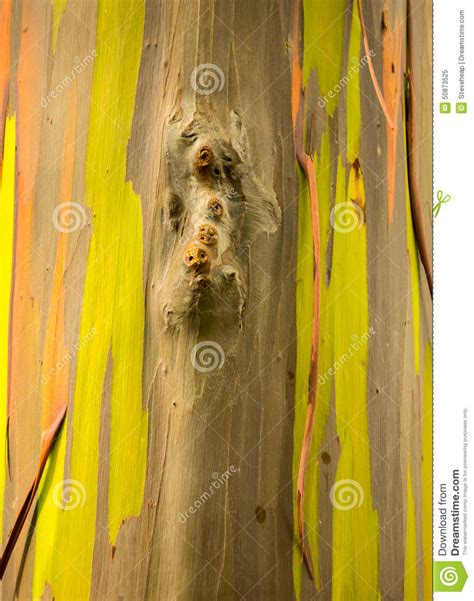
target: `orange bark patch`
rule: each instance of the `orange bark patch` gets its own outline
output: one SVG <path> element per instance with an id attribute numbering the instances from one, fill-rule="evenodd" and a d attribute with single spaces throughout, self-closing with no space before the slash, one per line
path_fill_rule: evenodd
<path id="1" fill-rule="evenodd" d="M 393 129 L 388 123 L 386 128 L 387 142 L 387 180 L 388 202 L 388 220 L 390 224 L 393 220 L 395 193 L 397 145 L 398 131 L 398 117 L 401 99 L 402 85 L 402 27 L 398 16 L 395 20 L 393 30 L 391 27 L 387 8 L 383 12 L 382 30 L 383 66 L 383 88 L 386 104 L 393 123 Z"/>
<path id="2" fill-rule="evenodd" d="M 34 191 L 39 155 L 41 116 L 38 110 L 41 96 L 41 86 L 44 79 L 44 64 L 42 56 L 34 44 L 43 34 L 43 24 L 38 18 L 37 6 L 30 0 L 24 0 L 22 10 L 21 37 L 17 75 L 17 149 L 17 185 L 15 227 L 14 272 L 11 311 L 11 345 L 8 404 L 9 441 L 15 446 L 13 472 L 20 472 L 23 456 L 33 451 L 34 443 L 22 436 L 25 421 L 35 418 L 37 382 L 39 373 L 38 364 L 38 342 L 39 314 L 34 291 L 34 277 L 33 207 Z M 14 477 L 15 484 L 21 480 Z"/>
<path id="3" fill-rule="evenodd" d="M 302 90 L 302 72 L 299 61 L 299 54 L 298 50 L 299 40 L 299 9 L 299 2 L 293 1 L 293 28 L 292 51 L 292 84 L 291 88 L 292 108 L 292 120 L 293 128 L 297 127 L 296 126 L 298 114 L 300 97 Z"/>
<path id="4" fill-rule="evenodd" d="M 68 242 L 68 232 L 60 232 L 58 236 L 56 258 L 45 341 L 41 383 L 41 395 L 42 405 L 40 450 L 37 470 L 9 537 L 0 561 L 0 578 L 2 578 L 36 495 L 46 463 L 65 417 L 68 401 L 68 385 L 69 371 L 67 353 L 65 346 L 65 300 L 64 277 L 66 269 Z M 73 183 L 74 147 L 77 104 L 76 85 L 71 90 L 67 121 L 60 195 L 61 202 L 70 202 Z"/>
<path id="5" fill-rule="evenodd" d="M 68 382 L 69 369 L 66 362 L 63 369 L 56 369 L 57 364 L 66 357 L 64 329 L 65 323 L 65 301 L 64 278 L 66 267 L 69 232 L 63 231 L 58 234 L 56 260 L 52 288 L 44 352 L 42 383 L 43 384 L 41 425 L 42 431 L 48 428 L 65 408 L 67 404 Z M 69 103 L 61 179 L 60 198 L 61 203 L 71 202 L 73 183 L 74 149 L 77 102 L 76 85 L 71 88 L 71 95 Z"/>
<path id="6" fill-rule="evenodd" d="M 15 390 L 14 380 L 18 379 L 18 400 L 25 404 L 25 396 L 21 390 L 28 373 L 24 348 L 31 349 L 29 356 L 36 362 L 36 349 L 32 348 L 29 339 L 23 339 L 21 347 L 16 350 L 15 340 L 20 340 L 33 324 L 33 313 L 30 275 L 32 255 L 32 231 L 34 184 L 38 165 L 41 119 L 38 109 L 41 93 L 41 83 L 44 72 L 38 50 L 34 50 L 34 42 L 42 37 L 41 25 L 36 22 L 31 0 L 26 0 L 23 4 L 21 45 L 17 74 L 18 100 L 18 184 L 16 226 L 16 239 L 14 265 L 15 271 L 13 299 L 12 332 L 12 390 Z"/>

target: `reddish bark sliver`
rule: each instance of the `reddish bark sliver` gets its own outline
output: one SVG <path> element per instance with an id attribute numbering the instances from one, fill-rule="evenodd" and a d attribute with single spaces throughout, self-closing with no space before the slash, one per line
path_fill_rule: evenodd
<path id="1" fill-rule="evenodd" d="M 410 204 L 415 234 L 421 261 L 424 268 L 431 295 L 433 297 L 433 286 L 432 263 L 430 256 L 429 248 L 426 236 L 426 230 L 423 217 L 423 212 L 416 165 L 416 158 L 415 154 L 416 144 L 416 95 L 414 79 L 414 68 L 413 29 L 411 0 L 407 1 L 407 48 L 408 78 L 409 84 L 408 91 L 406 137 L 407 135 L 407 162 Z"/>
<path id="2" fill-rule="evenodd" d="M 372 52 L 369 46 L 363 14 L 362 7 L 362 0 L 357 0 L 359 18 L 361 25 L 364 47 L 368 63 L 369 71 L 375 92 L 388 124 L 391 129 L 395 129 L 395 124 L 391 115 L 383 94 L 378 82 L 374 67 L 372 60 Z"/>
<path id="3" fill-rule="evenodd" d="M 305 530 L 304 511 L 306 476 L 309 456 L 314 428 L 318 362 L 320 283 L 320 246 L 319 215 L 316 177 L 312 156 L 306 153 L 304 147 L 303 127 L 304 121 L 304 96 L 302 86 L 302 77 L 298 51 L 299 33 L 299 3 L 295 0 L 293 7 L 293 18 L 292 99 L 293 140 L 297 161 L 307 180 L 309 189 L 313 242 L 314 271 L 313 292 L 313 322 L 310 370 L 308 388 L 308 401 L 304 433 L 298 472 L 297 489 L 297 504 L 298 530 L 303 560 L 312 579 L 314 575 L 313 565 L 305 543 Z M 312 122 L 309 133 L 312 141 Z"/>
<path id="4" fill-rule="evenodd" d="M 64 420 L 66 413 L 67 406 L 63 405 L 55 419 L 47 429 L 42 432 L 40 452 L 38 468 L 32 483 L 27 493 L 24 501 L 10 533 L 2 555 L 0 559 L 0 580 L 2 580 L 7 566 L 30 510 L 40 483 L 43 472 L 48 458 L 52 450 Z"/>

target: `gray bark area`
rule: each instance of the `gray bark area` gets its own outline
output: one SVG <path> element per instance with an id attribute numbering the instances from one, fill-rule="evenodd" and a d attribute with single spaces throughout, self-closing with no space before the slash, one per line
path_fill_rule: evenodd
<path id="1" fill-rule="evenodd" d="M 289 3 L 148 3 L 134 124 L 127 167 L 143 201 L 147 314 L 144 389 L 150 412 L 149 463 L 143 517 L 125 536 L 135 537 L 140 547 L 152 550 L 136 568 L 135 577 L 121 586 L 120 593 L 136 598 L 191 599 L 217 598 L 290 599 L 294 595 L 291 574 L 293 538 L 292 497 L 292 422 L 295 332 L 295 281 L 298 190 L 296 186 L 291 128 L 289 51 L 284 42 L 291 15 Z M 217 65 L 224 75 L 223 89 L 208 96 L 195 92 L 191 83 L 193 69 L 204 62 Z M 197 342 L 218 344 L 226 357 L 221 368 L 205 374 L 192 366 L 191 353 Z M 217 228 L 217 244 L 196 246 L 209 254 L 205 264 L 190 269 L 182 255 L 195 249 L 200 224 L 209 222 Z M 197 156 L 204 145 L 214 154 L 209 164 L 199 169 Z M 236 470 L 208 499 L 215 476 Z M 125 549 L 120 553 L 118 545 L 115 570 L 130 568 Z M 214 214 L 208 204 L 216 199 L 222 206 L 222 216 Z M 146 151 L 133 155 L 133 146 L 146 139 Z M 190 515 L 188 508 L 203 499 L 202 507 Z"/>

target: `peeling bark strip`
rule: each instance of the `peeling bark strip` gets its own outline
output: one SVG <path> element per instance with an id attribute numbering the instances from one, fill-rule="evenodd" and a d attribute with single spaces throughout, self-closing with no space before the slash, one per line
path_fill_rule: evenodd
<path id="1" fill-rule="evenodd" d="M 362 0 L 356 0 L 357 2 L 359 17 L 361 25 L 364 45 L 369 67 L 370 74 L 375 92 L 388 124 L 391 129 L 395 129 L 396 123 L 389 107 L 380 88 L 372 61 L 372 53 L 369 45 L 363 12 L 362 5 Z"/>
<path id="2" fill-rule="evenodd" d="M 38 490 L 46 463 L 59 433 L 65 417 L 66 407 L 65 405 L 47 430 L 43 431 L 41 437 L 41 449 L 37 471 L 16 519 L 13 527 L 9 534 L 8 539 L 0 559 L 0 580 L 2 580 L 12 554 L 33 503 Z"/>
<path id="3" fill-rule="evenodd" d="M 305 120 L 305 107 L 298 48 L 300 39 L 299 17 L 300 5 L 298 0 L 293 0 L 293 15 L 294 23 L 293 27 L 292 94 L 293 139 L 296 156 L 299 165 L 305 175 L 309 188 L 309 192 L 313 238 L 314 273 L 313 292 L 313 321 L 312 344 L 309 379 L 308 384 L 308 404 L 298 476 L 297 495 L 298 526 L 302 555 L 311 577 L 315 577 L 312 562 L 305 544 L 305 532 L 304 511 L 306 476 L 309 453 L 312 441 L 314 427 L 315 407 L 317 394 L 318 356 L 320 285 L 320 247 L 319 218 L 317 188 L 313 158 L 305 152 L 303 131 Z M 311 127 L 310 132 L 310 153 L 311 151 Z"/>
<path id="4" fill-rule="evenodd" d="M 406 131 L 407 143 L 407 161 L 411 208 L 416 238 L 421 260 L 427 279 L 432 297 L 433 291 L 432 259 L 427 240 L 427 226 L 425 222 L 416 165 L 416 116 L 417 110 L 415 80 L 415 75 L 413 9 L 411 0 L 407 0 L 407 61 L 408 81 L 407 94 L 408 98 Z"/>

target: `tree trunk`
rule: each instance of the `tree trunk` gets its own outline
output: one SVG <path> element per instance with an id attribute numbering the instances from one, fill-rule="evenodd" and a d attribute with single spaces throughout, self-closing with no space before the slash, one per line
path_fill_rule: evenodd
<path id="1" fill-rule="evenodd" d="M 362 1 L 363 22 L 352 0 L 259 1 L 63 0 L 1 0 L 0 17 L 0 157 L 0 404 L 6 456 L 2 458 L 3 546 L 36 472 L 42 435 L 60 403 L 67 403 L 67 415 L 41 479 L 37 499 L 3 578 L 3 599 L 152 599 L 185 601 L 207 599 L 429 600 L 431 596 L 431 295 L 416 245 L 431 236 L 431 2 Z M 318 372 L 314 432 L 306 470 L 304 520 L 313 578 L 302 560 L 298 531 L 297 484 L 307 411 L 314 304 L 319 286 Z M 295 72 L 302 66 L 304 148 L 315 167 L 321 246 L 315 256 L 308 179 L 297 164 L 294 132 Z M 387 111 L 377 98 L 363 33 Z M 421 217 L 414 214 L 414 182 L 420 187 Z M 415 42 L 412 69 L 408 69 L 410 27 Z M 409 110 L 416 124 L 415 143 L 410 145 Z"/>

